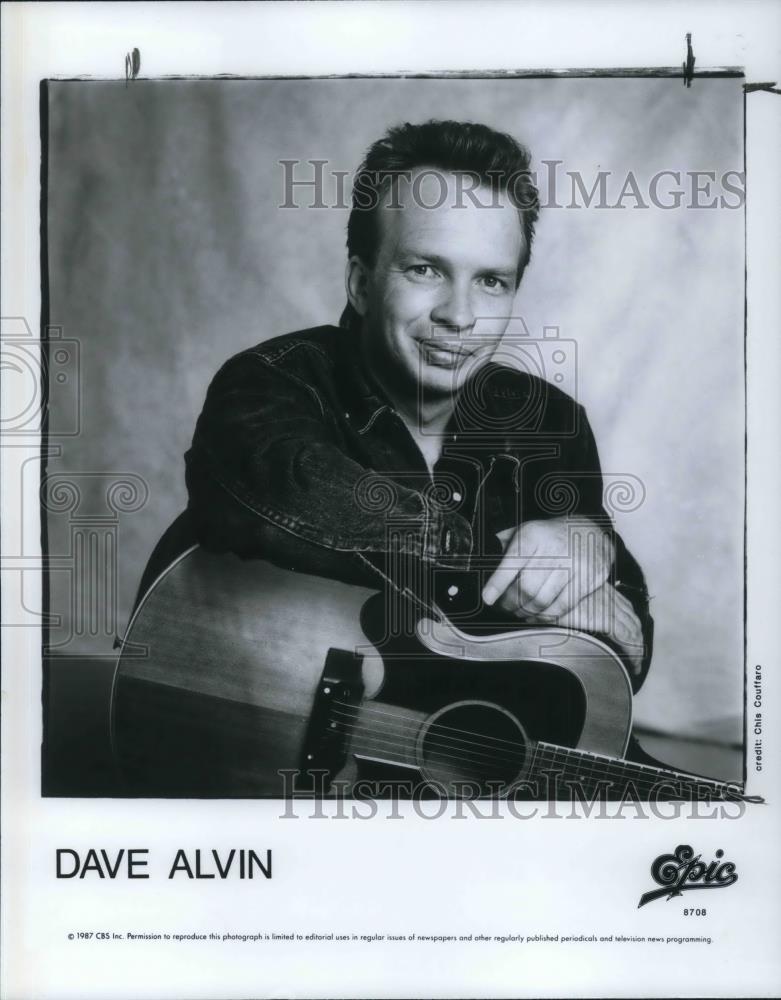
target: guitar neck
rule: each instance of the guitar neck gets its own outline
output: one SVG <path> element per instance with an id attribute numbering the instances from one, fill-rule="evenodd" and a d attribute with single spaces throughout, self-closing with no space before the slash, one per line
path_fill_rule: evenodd
<path id="1" fill-rule="evenodd" d="M 540 741 L 536 743 L 530 767 L 530 776 L 545 777 L 551 790 L 558 786 L 562 791 L 575 785 L 590 799 L 603 794 L 644 800 L 656 798 L 742 798 L 743 784 L 738 782 L 728 783 L 672 770 L 605 756 L 601 754 L 554 745 Z"/>

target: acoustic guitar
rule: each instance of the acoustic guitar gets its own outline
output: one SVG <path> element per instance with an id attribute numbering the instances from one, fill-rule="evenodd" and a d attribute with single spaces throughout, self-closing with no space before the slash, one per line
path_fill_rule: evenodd
<path id="1" fill-rule="evenodd" d="M 139 602 L 122 644 L 112 691 L 112 743 L 129 795 L 284 798 L 310 790 L 316 796 L 405 794 L 473 797 L 584 798 L 637 798 L 742 798 L 742 787 L 626 759 L 632 716 L 632 689 L 623 661 L 596 637 L 563 628 L 518 627 L 467 631 L 433 609 L 429 611 L 390 594 L 281 568 L 268 562 L 213 554 L 195 545 L 168 567 Z"/>

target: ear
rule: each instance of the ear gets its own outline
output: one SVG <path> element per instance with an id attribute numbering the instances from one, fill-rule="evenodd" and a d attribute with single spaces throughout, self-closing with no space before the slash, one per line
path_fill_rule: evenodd
<path id="1" fill-rule="evenodd" d="M 368 292 L 369 270 L 360 257 L 354 255 L 347 261 L 345 276 L 346 291 L 348 299 L 354 310 L 362 317 L 366 315 L 368 304 Z"/>

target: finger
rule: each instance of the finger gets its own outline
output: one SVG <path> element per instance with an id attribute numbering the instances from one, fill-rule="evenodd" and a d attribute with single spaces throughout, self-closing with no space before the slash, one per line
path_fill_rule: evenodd
<path id="1" fill-rule="evenodd" d="M 503 594 L 518 576 L 520 572 L 524 569 L 536 552 L 536 548 L 525 556 L 520 556 L 511 551 L 515 547 L 511 544 L 498 566 L 485 585 L 482 592 L 482 601 L 488 606 L 493 605 L 497 599 Z"/>
<path id="2" fill-rule="evenodd" d="M 588 626 L 586 622 L 586 616 L 583 608 L 579 605 L 564 614 L 559 616 L 556 623 L 560 626 L 577 630 L 588 631 Z"/>
<path id="3" fill-rule="evenodd" d="M 612 585 L 608 584 L 603 588 L 609 597 L 609 607 L 616 618 L 616 622 L 620 621 L 624 623 L 625 628 L 630 624 L 632 631 L 643 632 L 640 621 L 631 602 Z"/>
<path id="4" fill-rule="evenodd" d="M 636 616 L 628 616 L 624 620 L 622 612 L 622 618 L 617 624 L 616 632 L 614 638 L 629 664 L 632 673 L 636 676 L 640 676 L 645 650 L 642 635 Z"/>
<path id="5" fill-rule="evenodd" d="M 637 676 L 641 671 L 644 652 L 644 643 L 641 623 L 631 608 L 623 607 L 626 602 L 613 600 L 611 594 L 604 595 L 601 590 L 591 595 L 568 613 L 558 618 L 558 625 L 586 632 L 606 635 L 615 641 L 629 662 L 632 673 Z M 613 592 L 616 597 L 621 597 L 610 587 L 605 589 Z"/>
<path id="6" fill-rule="evenodd" d="M 603 586 L 609 577 L 612 555 L 609 541 L 602 531 L 588 531 L 584 534 L 577 533 L 574 538 L 573 567 L 570 606 L 573 607 Z"/>
<path id="7" fill-rule="evenodd" d="M 604 586 L 589 594 L 569 611 L 558 617 L 559 624 L 584 631 L 609 633 L 613 619 L 613 613 L 612 588 L 608 585 Z"/>
<path id="8" fill-rule="evenodd" d="M 630 600 L 614 586 L 612 588 L 615 595 L 616 605 L 622 607 L 629 612 L 634 614 L 634 608 Z"/>
<path id="9" fill-rule="evenodd" d="M 568 592 L 570 581 L 570 573 L 568 568 L 552 568 L 540 575 L 536 586 L 534 572 L 528 569 L 522 572 L 519 578 L 524 608 L 531 613 L 543 613 L 548 617 L 555 617 L 569 609 L 566 599 L 566 594 L 560 609 L 555 607 L 555 603 L 562 593 Z"/>
<path id="10" fill-rule="evenodd" d="M 549 616 L 545 616 L 532 601 L 529 591 L 537 591 L 544 585 L 550 574 L 550 570 L 531 568 L 522 571 L 512 583 L 498 599 L 497 606 L 519 618 L 526 620 L 539 617 L 541 621 L 554 621 Z"/>
<path id="11" fill-rule="evenodd" d="M 549 626 L 555 624 L 555 620 L 539 613 L 534 614 L 529 612 L 520 604 L 511 587 L 497 601 L 494 606 L 501 609 L 515 618 L 527 624 L 537 624 Z"/>
<path id="12" fill-rule="evenodd" d="M 616 641 L 628 652 L 641 653 L 643 649 L 643 638 L 641 625 L 636 615 L 632 612 L 627 612 L 622 609 L 616 613 L 616 623 L 612 634 Z"/>
<path id="13" fill-rule="evenodd" d="M 496 536 L 502 546 L 502 552 L 506 551 L 509 544 L 514 535 L 517 533 L 518 528 L 507 528 L 496 533 Z"/>
<path id="14" fill-rule="evenodd" d="M 636 620 L 631 608 L 627 608 L 620 596 L 613 587 L 608 585 L 596 594 L 599 605 L 595 616 L 600 631 L 609 636 L 619 643 L 624 639 L 630 640 L 635 633 Z"/>
<path id="15" fill-rule="evenodd" d="M 606 633 L 617 645 L 622 653 L 628 661 L 633 674 L 639 675 L 645 650 L 641 624 L 632 610 L 627 611 L 622 607 L 616 607 L 610 629 Z"/>
<path id="16" fill-rule="evenodd" d="M 580 592 L 570 573 L 566 584 L 555 596 L 544 610 L 547 615 L 558 618 L 571 612 L 591 598 L 598 591 L 594 591 L 584 594 Z"/>

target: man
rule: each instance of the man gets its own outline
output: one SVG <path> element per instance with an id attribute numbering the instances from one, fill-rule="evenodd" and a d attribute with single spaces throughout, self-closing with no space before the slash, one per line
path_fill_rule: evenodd
<path id="1" fill-rule="evenodd" d="M 602 482 L 596 446 L 582 407 L 551 384 L 513 366 L 514 354 L 502 341 L 532 245 L 538 207 L 527 152 L 510 137 L 479 124 L 434 121 L 395 128 L 372 146 L 356 178 L 348 227 L 347 306 L 339 327 L 327 326 L 270 339 L 230 360 L 213 380 L 186 459 L 190 516 L 204 545 L 342 579 L 388 587 L 468 621 L 505 623 L 507 619 L 556 624 L 599 634 L 623 656 L 637 690 L 649 665 L 652 626 L 643 574 L 615 532 L 602 504 Z"/>

